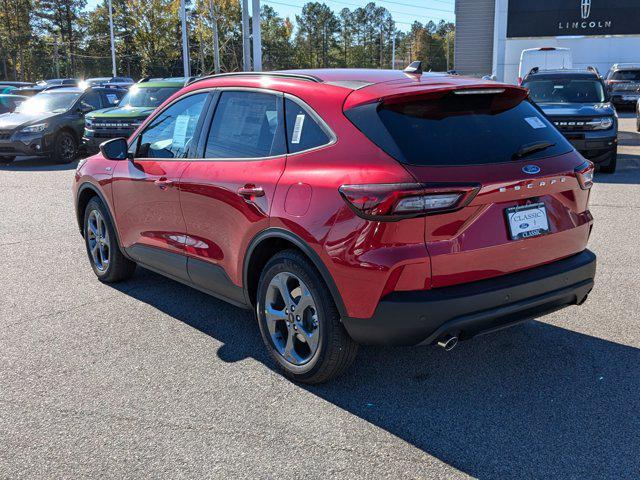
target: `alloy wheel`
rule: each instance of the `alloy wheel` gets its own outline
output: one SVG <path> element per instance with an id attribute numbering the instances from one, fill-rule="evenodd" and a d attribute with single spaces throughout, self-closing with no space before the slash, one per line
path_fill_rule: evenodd
<path id="1" fill-rule="evenodd" d="M 104 272 L 108 269 L 111 249 L 109 235 L 104 218 L 98 210 L 92 210 L 89 215 L 87 221 L 87 240 L 91 256 L 96 269 L 100 272 Z"/>
<path id="2" fill-rule="evenodd" d="M 63 135 L 60 141 L 60 153 L 63 160 L 68 162 L 74 159 L 76 154 L 76 150 L 75 143 L 74 139 L 69 135 Z"/>
<path id="3" fill-rule="evenodd" d="M 264 316 L 267 328 L 272 342 L 279 354 L 288 362 L 297 366 L 303 365 L 313 358 L 319 348 L 320 332 L 316 303 L 310 290 L 297 276 L 287 272 L 281 272 L 274 276 L 267 288 L 264 310 Z"/>

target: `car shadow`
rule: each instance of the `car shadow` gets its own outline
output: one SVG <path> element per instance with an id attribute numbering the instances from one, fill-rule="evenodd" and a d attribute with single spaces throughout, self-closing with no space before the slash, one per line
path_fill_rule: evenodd
<path id="1" fill-rule="evenodd" d="M 65 164 L 57 163 L 46 157 L 20 157 L 8 164 L 0 163 L 0 171 L 26 171 L 30 172 L 37 171 L 56 171 L 75 170 L 77 163 L 77 161 Z"/>
<path id="2" fill-rule="evenodd" d="M 638 478 L 640 468 L 640 350 L 539 322 L 533 321 L 462 344 L 450 353 L 435 347 L 405 348 L 362 347 L 355 363 L 345 375 L 325 385 L 300 387 L 390 433 L 461 471 L 477 478 Z M 138 300 L 144 302 L 222 343 L 217 355 L 226 363 L 252 358 L 274 368 L 263 347 L 253 315 L 143 269 L 139 269 L 133 280 L 113 287 Z"/>
<path id="3" fill-rule="evenodd" d="M 616 172 L 613 174 L 609 174 L 600 172 L 596 172 L 594 179 L 594 183 L 615 184 L 640 184 L 640 156 L 622 153 L 618 153 L 618 162 Z"/>

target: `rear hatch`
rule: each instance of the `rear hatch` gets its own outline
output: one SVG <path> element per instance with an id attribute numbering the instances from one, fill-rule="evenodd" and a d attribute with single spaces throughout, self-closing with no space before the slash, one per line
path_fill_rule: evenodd
<path id="1" fill-rule="evenodd" d="M 584 250 L 589 236 L 592 218 L 587 208 L 589 194 L 588 183 L 582 188 L 575 170 L 586 162 L 537 108 L 526 99 L 526 92 L 520 88 L 495 85 L 467 85 L 396 92 L 383 97 L 379 86 L 376 99 L 368 99 L 363 91 L 345 104 L 345 115 L 369 138 L 387 153 L 403 164 L 416 180 L 432 191 L 462 192 L 464 201 L 450 210 L 432 212 L 426 219 L 425 242 L 431 259 L 433 287 L 441 287 L 489 278 L 534 267 L 567 257 Z M 471 188 L 476 195 L 467 195 Z"/>
<path id="2" fill-rule="evenodd" d="M 620 70 L 613 72 L 612 76 L 606 82 L 612 93 L 623 95 L 627 94 L 631 97 L 637 98 L 638 94 L 640 91 L 640 69 L 631 69 L 629 70 Z"/>

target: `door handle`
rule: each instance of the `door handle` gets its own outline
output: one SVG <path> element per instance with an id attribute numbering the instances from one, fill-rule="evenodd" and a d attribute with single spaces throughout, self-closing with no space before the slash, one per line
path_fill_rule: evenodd
<path id="1" fill-rule="evenodd" d="M 255 197 L 261 197 L 265 195 L 265 193 L 262 187 L 256 186 L 253 184 L 246 184 L 246 185 L 238 189 L 238 194 L 248 199 L 251 199 Z"/>
<path id="2" fill-rule="evenodd" d="M 174 185 L 174 181 L 173 180 L 165 179 L 159 179 L 154 181 L 155 185 L 162 190 L 164 190 Z"/>

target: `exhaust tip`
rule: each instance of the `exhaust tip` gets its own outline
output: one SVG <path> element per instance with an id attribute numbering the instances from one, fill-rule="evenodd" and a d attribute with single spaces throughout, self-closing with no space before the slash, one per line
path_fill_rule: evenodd
<path id="1" fill-rule="evenodd" d="M 458 343 L 458 338 L 459 337 L 450 335 L 445 337 L 444 337 L 440 340 L 436 344 L 446 351 L 450 351 L 456 347 Z"/>

